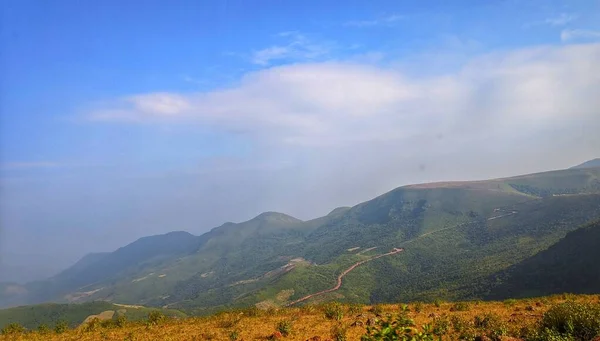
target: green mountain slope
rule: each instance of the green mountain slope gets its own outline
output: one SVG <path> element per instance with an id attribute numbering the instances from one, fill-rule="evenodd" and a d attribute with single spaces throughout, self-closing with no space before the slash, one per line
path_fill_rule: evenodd
<path id="1" fill-rule="evenodd" d="M 564 238 L 547 249 L 519 263 L 496 275 L 490 280 L 494 283 L 501 283 L 493 288 L 486 297 L 500 299 L 511 297 L 526 297 L 546 295 L 568 292 L 591 294 L 600 292 L 600 268 L 597 263 L 600 258 L 600 222 L 597 221 L 567 234 Z"/>
<path id="2" fill-rule="evenodd" d="M 88 257 L 51 280 L 28 284 L 21 293 L 0 296 L 0 304 L 36 303 L 45 301 L 74 302 L 97 300 L 178 308 L 202 314 L 223 308 L 258 304 L 264 306 L 281 305 L 333 286 L 338 275 L 353 264 L 387 252 L 396 247 L 405 247 L 405 252 L 380 258 L 355 268 L 345 276 L 341 288 L 307 301 L 316 301 L 335 297 L 342 300 L 369 303 L 374 302 L 481 297 L 492 285 L 485 280 L 544 250 L 581 225 L 600 217 L 600 168 L 581 168 L 484 181 L 438 183 L 405 186 L 353 207 L 336 209 L 326 216 L 308 221 L 302 221 L 281 213 L 268 212 L 242 223 L 226 223 L 198 237 L 183 233 L 177 233 L 143 239 L 107 255 Z"/>
<path id="3" fill-rule="evenodd" d="M 70 328 L 77 327 L 86 320 L 90 316 L 103 314 L 98 318 L 105 319 L 115 319 L 120 315 L 124 315 L 128 320 L 133 321 L 145 319 L 151 311 L 157 310 L 168 316 L 183 318 L 187 315 L 179 311 L 171 309 L 150 308 L 139 306 L 129 306 L 112 304 L 107 302 L 90 302 L 81 304 L 45 304 L 17 307 L 8 309 L 0 310 L 0 329 L 11 323 L 17 323 L 28 329 L 34 329 L 44 324 L 52 329 L 58 321 L 68 321 Z"/>
<path id="4" fill-rule="evenodd" d="M 330 288 L 335 284 L 337 275 L 354 263 L 397 246 L 405 246 L 406 252 L 393 257 L 379 259 L 348 274 L 340 290 L 320 297 L 363 302 L 378 302 L 441 298 L 449 299 L 477 297 L 478 290 L 473 283 L 543 250 L 580 225 L 600 215 L 600 195 L 595 193 L 600 175 L 599 170 L 569 170 L 487 181 L 417 185 L 400 188 L 352 208 L 322 224 L 308 235 L 298 256 L 308 260 L 279 277 L 250 282 L 232 287 L 224 286 L 190 295 L 186 301 L 166 301 L 174 306 L 188 309 L 225 304 L 230 306 L 254 304 L 281 305 L 309 294 Z M 529 191 L 523 192 L 516 190 L 518 184 L 545 194 L 536 196 Z M 566 190 L 577 194 L 546 194 Z"/>

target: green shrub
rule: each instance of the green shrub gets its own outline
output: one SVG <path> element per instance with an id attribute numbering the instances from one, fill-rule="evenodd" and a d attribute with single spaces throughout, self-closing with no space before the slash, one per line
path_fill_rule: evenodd
<path id="1" fill-rule="evenodd" d="M 508 334 L 508 326 L 501 319 L 498 315 L 491 313 L 487 313 L 482 316 L 476 316 L 474 320 L 474 326 L 479 329 L 484 331 L 488 336 L 494 339 L 498 339 L 499 337 L 504 336 Z"/>
<path id="2" fill-rule="evenodd" d="M 413 307 L 414 311 L 414 312 L 419 313 L 421 312 L 424 306 L 422 302 L 416 302 Z"/>
<path id="3" fill-rule="evenodd" d="M 387 319 L 383 320 L 377 319 L 375 326 L 367 326 L 367 332 L 361 337 L 361 341 L 394 341 L 398 340 L 415 341 L 433 341 L 434 337 L 433 328 L 429 325 L 424 325 L 421 330 L 415 327 L 414 321 L 408 318 L 405 313 L 401 313 L 398 319 L 393 319 L 391 315 L 388 315 Z"/>
<path id="4" fill-rule="evenodd" d="M 441 306 L 441 305 L 445 302 L 439 299 L 435 299 L 433 302 L 433 305 L 434 303 L 435 307 L 440 308 Z"/>
<path id="5" fill-rule="evenodd" d="M 276 328 L 283 336 L 288 336 L 292 331 L 292 322 L 289 320 L 282 320 L 277 323 Z"/>
<path id="6" fill-rule="evenodd" d="M 347 339 L 346 332 L 347 334 L 347 328 L 341 324 L 337 324 L 332 327 L 331 336 L 333 340 L 334 341 L 346 341 Z"/>
<path id="7" fill-rule="evenodd" d="M 157 325 L 161 323 L 166 320 L 166 316 L 161 312 L 157 310 L 153 310 L 155 311 L 151 311 L 148 315 L 148 321 L 147 321 L 149 325 Z"/>
<path id="8" fill-rule="evenodd" d="M 359 304 L 350 304 L 348 307 L 348 313 L 351 315 L 358 314 L 362 312 L 363 310 L 363 305 Z"/>
<path id="9" fill-rule="evenodd" d="M 257 317 L 261 315 L 262 311 L 258 308 L 254 306 L 253 306 L 242 311 L 243 315 L 250 317 Z"/>
<path id="10" fill-rule="evenodd" d="M 306 314 L 313 314 L 316 310 L 322 308 L 320 307 L 315 306 L 317 305 L 308 304 L 301 307 L 300 308 L 301 311 Z"/>
<path id="11" fill-rule="evenodd" d="M 378 315 L 382 315 L 384 311 L 383 306 L 379 304 L 375 305 L 373 305 L 370 310 L 373 314 Z"/>
<path id="12" fill-rule="evenodd" d="M 506 306 L 507 306 L 511 307 L 517 304 L 517 300 L 513 299 L 508 299 L 503 302 Z"/>
<path id="13" fill-rule="evenodd" d="M 11 323 L 2 328 L 1 333 L 3 335 L 12 335 L 21 334 L 25 332 L 26 330 L 23 326 L 17 323 Z"/>
<path id="14" fill-rule="evenodd" d="M 326 318 L 329 319 L 339 321 L 343 318 L 343 309 L 342 305 L 336 302 L 331 302 L 333 303 L 329 303 L 324 306 L 324 313 Z"/>
<path id="15" fill-rule="evenodd" d="M 90 320 L 84 325 L 83 330 L 86 332 L 91 332 L 95 331 L 99 329 L 101 325 L 101 322 L 99 318 L 97 317 L 95 317 Z"/>
<path id="16" fill-rule="evenodd" d="M 228 335 L 230 341 L 234 341 L 238 340 L 239 336 L 239 331 L 235 330 L 231 330 Z"/>
<path id="17" fill-rule="evenodd" d="M 569 301 L 552 307 L 544 314 L 540 323 L 540 328 L 542 332 L 552 332 L 558 335 L 563 336 L 571 337 L 577 340 L 590 340 L 596 336 L 600 335 L 600 305 L 591 303 L 580 303 Z"/>
<path id="18" fill-rule="evenodd" d="M 107 319 L 105 320 L 101 320 L 99 323 L 100 327 L 103 328 L 114 328 L 115 326 L 115 320 L 111 319 Z"/>
<path id="19" fill-rule="evenodd" d="M 450 309 L 450 311 L 469 311 L 470 309 L 470 307 L 468 303 L 464 302 L 456 302 Z"/>
<path id="20" fill-rule="evenodd" d="M 124 328 L 127 323 L 127 317 L 123 314 L 119 314 L 115 320 L 114 323 L 115 326 L 119 328 Z"/>
<path id="21" fill-rule="evenodd" d="M 435 317 L 433 323 L 433 334 L 439 337 L 443 336 L 444 335 L 448 332 L 450 326 L 450 322 L 448 320 L 445 316 L 441 317 Z"/>
<path id="22" fill-rule="evenodd" d="M 455 332 L 459 334 L 459 339 L 464 340 L 470 340 L 474 339 L 476 335 L 475 331 L 474 326 L 471 322 L 457 315 L 453 315 L 450 320 L 453 328 Z"/>
<path id="23" fill-rule="evenodd" d="M 47 324 L 40 324 L 37 329 L 38 333 L 42 334 L 43 335 L 49 334 L 51 330 L 50 329 Z"/>
<path id="24" fill-rule="evenodd" d="M 59 320 L 56 324 L 54 329 L 55 333 L 60 334 L 61 334 L 69 330 L 69 326 L 67 322 L 63 320 Z"/>

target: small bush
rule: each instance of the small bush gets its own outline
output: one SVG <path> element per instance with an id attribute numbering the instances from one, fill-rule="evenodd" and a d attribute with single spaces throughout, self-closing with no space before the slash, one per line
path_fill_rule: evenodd
<path id="1" fill-rule="evenodd" d="M 435 306 L 435 307 L 440 308 L 444 302 L 441 300 L 437 299 L 433 302 Z"/>
<path id="2" fill-rule="evenodd" d="M 235 330 L 230 330 L 228 336 L 230 341 L 234 341 L 238 340 L 239 336 L 239 331 Z"/>
<path id="3" fill-rule="evenodd" d="M 600 306 L 596 304 L 586 303 L 578 303 L 570 301 L 551 307 L 543 316 L 540 325 L 541 331 L 550 331 L 562 336 L 572 337 L 578 340 L 590 340 L 596 336 L 600 335 Z"/>
<path id="4" fill-rule="evenodd" d="M 91 332 L 95 331 L 99 329 L 101 325 L 101 322 L 99 318 L 95 317 L 94 317 L 84 325 L 83 330 L 86 332 Z"/>
<path id="5" fill-rule="evenodd" d="M 450 311 L 469 311 L 470 309 L 470 307 L 468 303 L 464 302 L 456 302 L 450 309 Z"/>
<path id="6" fill-rule="evenodd" d="M 359 304 L 350 304 L 348 307 L 348 313 L 351 315 L 358 314 L 362 312 L 363 310 L 363 305 Z"/>
<path id="7" fill-rule="evenodd" d="M 11 323 L 2 328 L 1 333 L 3 335 L 12 335 L 21 334 L 25 332 L 26 330 L 23 326 L 17 323 Z"/>
<path id="8" fill-rule="evenodd" d="M 339 321 L 343 318 L 343 309 L 342 305 L 336 302 L 332 302 L 324 306 L 324 313 L 326 318 L 329 319 Z"/>
<path id="9" fill-rule="evenodd" d="M 161 312 L 157 310 L 153 310 L 155 311 L 151 311 L 148 315 L 148 321 L 147 321 L 149 325 L 157 325 L 161 323 L 166 320 L 166 316 Z"/>
<path id="10" fill-rule="evenodd" d="M 421 302 L 416 302 L 413 307 L 414 312 L 419 313 L 423 310 L 424 304 Z"/>
<path id="11" fill-rule="evenodd" d="M 373 314 L 378 315 L 382 315 L 384 312 L 383 306 L 379 304 L 372 306 L 370 310 Z"/>
<path id="12" fill-rule="evenodd" d="M 496 339 L 500 337 L 508 334 L 508 327 L 501 319 L 498 315 L 491 313 L 487 313 L 482 316 L 475 316 L 474 323 L 475 327 L 481 330 L 484 330 L 489 337 Z"/>
<path id="13" fill-rule="evenodd" d="M 282 320 L 277 323 L 276 328 L 283 336 L 288 336 L 292 331 L 292 322 L 289 320 Z"/>
<path id="14" fill-rule="evenodd" d="M 340 324 L 339 324 L 332 326 L 331 336 L 333 340 L 334 341 L 347 341 L 347 337 L 346 335 L 347 331 L 346 327 Z"/>
<path id="15" fill-rule="evenodd" d="M 240 317 L 236 316 L 231 316 L 224 314 L 223 314 L 220 321 L 218 322 L 218 326 L 221 328 L 226 328 L 224 329 L 232 328 L 238 324 L 240 320 Z"/>
<path id="16" fill-rule="evenodd" d="M 101 328 L 114 328 L 115 326 L 115 320 L 111 319 L 107 319 L 105 320 L 101 320 L 99 324 Z"/>
<path id="17" fill-rule="evenodd" d="M 318 308 L 314 305 L 305 305 L 301 307 L 301 311 L 302 311 L 307 314 L 311 314 L 315 312 L 317 309 Z"/>
<path id="18" fill-rule="evenodd" d="M 218 335 L 214 332 L 211 331 L 207 332 L 206 332 L 201 335 L 201 340 L 212 340 L 217 339 Z"/>
<path id="19" fill-rule="evenodd" d="M 257 317 L 261 315 L 262 311 L 258 308 L 254 306 L 243 310 L 243 315 L 250 317 Z"/>
<path id="20" fill-rule="evenodd" d="M 43 335 L 49 334 L 51 330 L 50 329 L 46 324 L 40 324 L 37 329 L 38 333 L 42 334 Z"/>
<path id="21" fill-rule="evenodd" d="M 362 336 L 360 341 L 391 341 L 399 340 L 422 341 L 434 341 L 434 335 L 431 325 L 424 325 L 421 330 L 415 327 L 414 321 L 410 319 L 409 320 L 403 311 L 398 319 L 395 320 L 389 315 L 386 320 L 377 320 L 375 326 L 367 326 L 367 333 Z"/>
<path id="22" fill-rule="evenodd" d="M 444 335 L 449 331 L 450 323 L 447 318 L 444 316 L 442 317 L 438 317 L 434 318 L 433 325 L 433 334 L 439 337 L 443 336 Z"/>
<path id="23" fill-rule="evenodd" d="M 472 340 L 475 338 L 476 334 L 474 326 L 471 322 L 464 319 L 457 315 L 453 315 L 450 320 L 453 328 L 456 333 L 459 334 L 459 339 L 464 340 Z"/>
<path id="24" fill-rule="evenodd" d="M 114 322 L 115 327 L 122 328 L 126 326 L 127 322 L 127 318 L 125 315 L 121 314 L 119 315 L 118 315 Z"/>
<path id="25" fill-rule="evenodd" d="M 63 320 L 59 320 L 56 324 L 54 329 L 55 333 L 60 334 L 61 334 L 69 330 L 69 326 L 67 322 Z"/>
<path id="26" fill-rule="evenodd" d="M 507 306 L 511 307 L 517 304 L 517 300 L 513 299 L 508 299 L 503 302 L 506 306 Z"/>

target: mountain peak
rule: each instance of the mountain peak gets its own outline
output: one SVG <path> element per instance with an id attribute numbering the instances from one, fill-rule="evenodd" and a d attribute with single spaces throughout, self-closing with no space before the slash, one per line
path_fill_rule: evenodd
<path id="1" fill-rule="evenodd" d="M 295 223 L 302 222 L 302 221 L 296 218 L 283 213 L 268 211 L 270 212 L 264 212 L 260 214 L 251 220 L 256 220 L 274 222 L 284 222 Z"/>
<path id="2" fill-rule="evenodd" d="M 596 158 L 585 162 L 581 164 L 570 168 L 570 169 L 574 169 L 593 168 L 600 167 L 600 158 Z"/>
<path id="3" fill-rule="evenodd" d="M 343 206 L 342 207 L 338 207 L 332 210 L 327 216 L 338 215 L 343 213 L 350 209 L 352 207 Z"/>

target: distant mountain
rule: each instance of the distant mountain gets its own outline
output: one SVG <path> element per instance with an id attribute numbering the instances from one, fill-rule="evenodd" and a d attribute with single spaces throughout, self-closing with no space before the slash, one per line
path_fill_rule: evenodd
<path id="1" fill-rule="evenodd" d="M 591 294 L 600 293 L 600 268 L 598 264 L 600 257 L 600 222 L 597 221 L 569 233 L 561 240 L 547 249 L 519 263 L 512 266 L 494 277 L 493 283 L 503 282 L 492 290 L 487 298 L 502 299 L 510 297 L 523 297 L 540 296 L 567 292 L 572 293 Z"/>
<path id="2" fill-rule="evenodd" d="M 167 234 L 141 238 L 135 242 L 110 253 L 91 254 L 84 257 L 74 265 L 48 280 L 32 282 L 22 287 L 27 293 L 22 302 L 26 304 L 54 301 L 71 301 L 75 302 L 85 300 L 92 295 L 95 289 L 85 289 L 97 283 L 105 283 L 116 280 L 149 268 L 166 260 L 191 253 L 198 244 L 198 238 L 186 232 L 172 232 Z"/>
<path id="3" fill-rule="evenodd" d="M 282 213 L 267 212 L 243 223 L 226 223 L 200 236 L 195 236 L 182 232 L 143 238 L 112 253 L 86 256 L 78 263 L 51 279 L 0 290 L 0 304 L 5 306 L 25 303 L 103 301 L 176 308 L 195 313 L 208 313 L 222 308 L 255 305 L 266 307 L 284 305 L 310 294 L 329 289 L 336 283 L 338 275 L 352 265 L 386 253 L 394 248 L 403 247 L 406 251 L 382 257 L 355 268 L 344 277 L 340 288 L 303 302 L 332 299 L 366 303 L 419 300 L 480 298 L 492 288 L 489 279 L 545 250 L 582 225 L 600 218 L 600 168 L 580 168 L 483 181 L 423 184 L 400 187 L 371 200 L 349 208 L 339 208 L 320 218 L 303 221 Z"/>
<path id="4" fill-rule="evenodd" d="M 596 159 L 591 160 L 583 163 L 579 165 L 573 167 L 570 169 L 576 169 L 591 168 L 600 167 L 600 158 L 596 158 Z"/>

